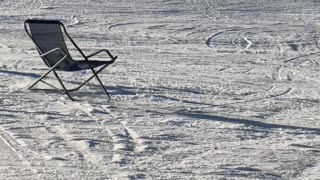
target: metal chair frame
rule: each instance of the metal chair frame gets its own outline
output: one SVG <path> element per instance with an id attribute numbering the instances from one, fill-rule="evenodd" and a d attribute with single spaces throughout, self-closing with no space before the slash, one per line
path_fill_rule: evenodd
<path id="1" fill-rule="evenodd" d="M 66 94 L 70 100 L 74 101 L 75 100 L 70 94 L 70 92 L 76 91 L 80 89 L 82 87 L 88 82 L 95 77 L 106 94 L 108 97 L 110 101 L 111 98 L 109 92 L 107 91 L 98 75 L 98 73 L 99 73 L 109 65 L 113 63 L 114 63 L 117 58 L 117 56 L 113 56 L 107 49 L 103 49 L 93 53 L 86 56 L 83 52 L 70 36 L 67 32 L 66 28 L 65 28 L 64 24 L 59 21 L 55 20 L 35 20 L 29 19 L 24 22 L 24 27 L 26 32 L 31 39 L 35 45 L 40 56 L 48 67 L 49 67 L 48 71 L 45 73 L 33 83 L 29 86 L 30 91 L 31 90 L 40 90 L 32 88 L 38 83 L 41 82 L 61 92 Z M 55 23 L 59 24 L 70 41 L 84 59 L 84 60 L 89 62 L 89 57 L 90 58 L 102 52 L 104 52 L 109 56 L 111 60 L 109 61 L 105 61 L 105 63 L 99 70 L 95 70 L 90 63 L 88 63 L 89 66 L 93 74 L 92 76 L 91 76 L 83 82 L 78 86 L 74 88 L 70 89 L 67 89 L 58 74 L 57 71 L 56 67 L 68 57 L 71 58 L 62 48 L 58 47 L 55 48 L 47 52 L 42 52 L 40 48 L 32 37 L 32 33 L 30 31 L 27 27 L 29 23 L 33 23 L 48 24 Z M 52 66 L 51 67 L 49 62 L 51 62 L 45 57 L 48 55 L 57 51 L 59 51 L 63 56 L 57 63 Z M 61 88 L 59 88 L 43 80 L 47 75 L 52 72 L 53 72 L 55 77 L 56 77 L 59 82 L 61 86 Z"/>

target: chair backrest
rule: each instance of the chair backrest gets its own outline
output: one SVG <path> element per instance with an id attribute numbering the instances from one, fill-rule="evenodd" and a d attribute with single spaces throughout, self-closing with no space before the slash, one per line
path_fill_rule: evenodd
<path id="1" fill-rule="evenodd" d="M 62 62 L 55 68 L 63 70 L 65 66 L 66 66 L 74 62 L 70 54 L 66 45 L 62 31 L 62 26 L 66 34 L 65 29 L 63 25 L 60 21 L 52 20 L 25 20 L 25 29 L 28 34 L 31 38 L 35 44 L 39 53 L 39 54 L 43 54 L 52 50 L 56 48 L 61 48 L 68 56 L 65 61 Z M 43 57 L 42 58 L 47 66 L 51 67 L 57 63 L 65 55 L 60 51 L 56 51 Z M 28 31 L 27 25 L 30 27 Z"/>

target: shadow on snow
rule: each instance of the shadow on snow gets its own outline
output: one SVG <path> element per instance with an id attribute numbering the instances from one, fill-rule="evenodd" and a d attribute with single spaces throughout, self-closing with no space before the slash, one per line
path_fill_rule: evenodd
<path id="1" fill-rule="evenodd" d="M 242 124 L 246 126 L 252 126 L 260 128 L 271 129 L 279 129 L 294 130 L 311 131 L 311 132 L 316 134 L 320 134 L 320 129 L 318 128 L 303 127 L 299 126 L 286 125 L 278 124 L 266 123 L 258 121 L 245 119 L 238 118 L 234 118 L 218 116 L 192 112 L 178 111 L 177 114 L 183 116 L 192 118 L 197 119 L 202 119 L 216 121 L 220 122 L 238 124 Z M 301 132 L 302 134 L 304 133 L 302 132 Z"/>

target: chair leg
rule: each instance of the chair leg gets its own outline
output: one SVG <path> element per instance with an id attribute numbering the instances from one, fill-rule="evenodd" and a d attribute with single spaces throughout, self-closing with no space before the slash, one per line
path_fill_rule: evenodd
<path id="1" fill-rule="evenodd" d="M 33 84 L 28 88 L 32 90 L 32 89 L 37 83 L 42 82 L 50 86 L 51 87 L 52 87 L 61 91 L 66 94 L 68 95 L 66 96 L 68 96 L 70 100 L 74 101 L 74 100 L 67 89 L 66 88 L 63 83 L 54 69 L 54 67 L 50 69 L 44 74 L 33 83 Z M 50 72 L 52 72 L 53 70 L 54 74 L 58 80 L 63 89 L 64 90 L 59 89 L 52 85 L 44 81 L 43 82 L 43 78 L 47 76 Z"/>
<path id="2" fill-rule="evenodd" d="M 77 87 L 72 89 L 68 89 L 69 93 L 70 92 L 78 90 L 91 80 L 91 79 L 95 77 L 95 74 L 94 74 L 91 76 L 85 81 Z M 102 70 L 106 68 L 109 64 L 107 64 L 102 67 L 97 71 L 96 70 L 96 74 L 100 73 Z"/>
<path id="3" fill-rule="evenodd" d="M 46 76 L 52 71 L 56 72 L 54 70 L 55 66 L 56 67 L 64 60 L 65 60 L 67 56 L 65 56 L 62 58 L 53 66 L 44 74 L 33 83 L 29 88 L 29 89 L 33 89 L 31 88 L 34 87 L 38 82 L 42 81 L 42 79 Z"/>
<path id="4" fill-rule="evenodd" d="M 104 91 L 107 95 L 110 101 L 111 99 L 110 94 L 109 93 L 104 86 L 102 82 L 93 68 L 91 68 L 92 71 L 94 75 L 98 81 L 100 85 Z"/>
<path id="5" fill-rule="evenodd" d="M 48 75 L 52 70 L 53 72 L 53 68 L 50 69 L 44 74 L 39 78 L 31 85 L 30 84 L 29 89 L 32 89 L 38 82 L 42 81 L 42 79 Z"/>
<path id="6" fill-rule="evenodd" d="M 58 80 L 60 84 L 63 89 L 65 94 L 67 94 L 67 96 L 68 96 L 70 100 L 75 101 L 75 99 L 73 99 L 69 92 L 66 88 L 62 81 L 58 75 L 56 71 L 53 70 L 54 74 Z"/>
<path id="7" fill-rule="evenodd" d="M 66 94 L 70 100 L 75 101 L 70 94 L 70 92 L 75 91 L 81 88 L 82 87 L 93 78 L 96 77 L 100 85 L 110 100 L 111 100 L 110 94 L 109 93 L 104 86 L 102 82 L 98 76 L 99 71 L 100 72 L 110 64 L 107 64 L 102 67 L 97 71 L 95 71 L 91 66 L 91 69 L 93 73 L 93 75 L 91 76 L 85 81 L 77 87 L 72 89 L 67 89 L 60 78 L 57 73 L 54 69 L 64 58 L 62 60 L 55 65 L 39 78 L 28 88 L 31 89 L 32 89 L 37 83 L 42 82 L 52 87 L 61 91 Z M 62 90 L 57 88 L 54 86 L 42 80 L 45 76 L 46 77 L 52 70 L 53 72 L 60 84 L 62 88 Z"/>

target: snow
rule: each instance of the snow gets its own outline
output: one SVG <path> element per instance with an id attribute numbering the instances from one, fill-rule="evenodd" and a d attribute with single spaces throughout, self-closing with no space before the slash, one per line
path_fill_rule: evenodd
<path id="1" fill-rule="evenodd" d="M 320 2 L 312 0 L 299 1 L 293 0 L 274 1 L 252 0 L 239 1 L 233 0 L 142 0 L 138 1 L 100 0 L 67 1 L 37 0 L 2 0 L 0 4 L 0 133 L 0 179 L 215 179 L 320 179 L 320 109 L 319 14 Z M 65 95 L 55 91 L 29 91 L 28 86 L 45 71 L 46 67 L 39 57 L 34 46 L 23 30 L 23 21 L 28 18 L 59 19 L 65 24 L 70 34 L 87 55 L 105 47 L 119 57 L 116 62 L 101 73 L 101 78 L 110 92 L 113 101 L 108 100 L 97 82 L 93 80 L 89 85 L 71 94 L 79 101 L 70 101 Z M 68 87 L 73 87 L 90 75 L 90 71 L 75 73 L 59 73 Z M 59 86 L 53 76 L 47 80 Z M 75 58 L 79 57 L 74 48 L 70 49 Z M 39 84 L 39 89 L 47 86 Z M 99 59 L 106 57 L 102 54 Z"/>

